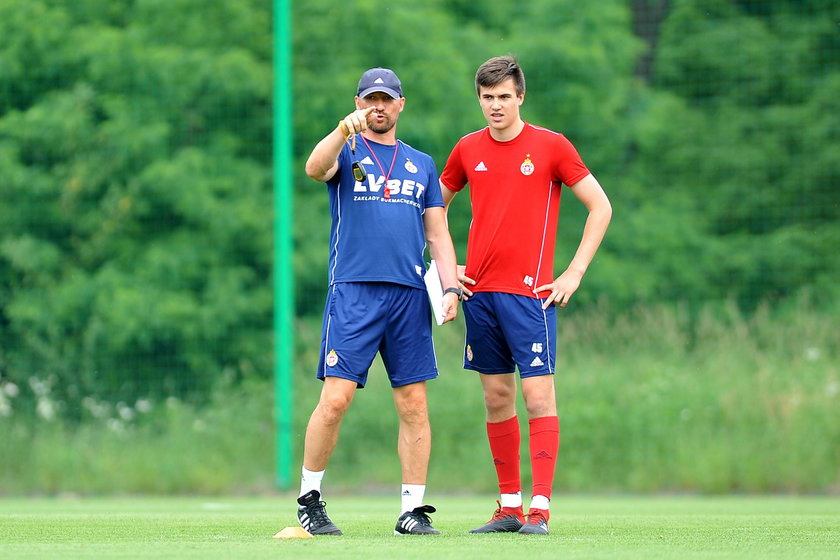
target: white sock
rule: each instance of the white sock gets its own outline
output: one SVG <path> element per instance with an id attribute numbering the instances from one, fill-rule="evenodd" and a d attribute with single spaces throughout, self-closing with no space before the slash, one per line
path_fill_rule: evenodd
<path id="1" fill-rule="evenodd" d="M 530 508 L 533 508 L 545 510 L 549 510 L 549 505 L 550 501 L 548 497 L 540 495 L 537 495 L 532 497 L 530 505 Z"/>
<path id="2" fill-rule="evenodd" d="M 321 485 L 325 471 L 310 471 L 305 468 L 302 468 L 301 483 L 299 497 L 302 496 L 312 490 L 315 490 L 321 493 Z"/>
<path id="3" fill-rule="evenodd" d="M 410 484 L 402 484 L 401 489 L 401 514 L 410 511 L 422 505 L 423 503 L 426 485 Z"/>
<path id="4" fill-rule="evenodd" d="M 502 507 L 507 507 L 512 508 L 521 507 L 523 504 L 521 490 L 520 492 L 509 494 L 501 494 L 500 502 Z"/>

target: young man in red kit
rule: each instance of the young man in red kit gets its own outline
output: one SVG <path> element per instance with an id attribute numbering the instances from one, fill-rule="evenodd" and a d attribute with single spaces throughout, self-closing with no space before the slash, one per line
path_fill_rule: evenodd
<path id="1" fill-rule="evenodd" d="M 561 134 L 529 124 L 519 116 L 525 96 L 525 77 L 514 56 L 492 58 L 479 67 L 474 82 L 487 127 L 462 137 L 451 152 L 440 179 L 445 207 L 468 183 L 472 210 L 466 264 L 458 270 L 464 296 L 463 310 L 467 329 L 463 367 L 480 372 L 486 408 L 487 431 L 501 495 L 498 509 L 487 523 L 474 529 L 472 533 L 509 532 L 547 535 L 551 492 L 559 444 L 559 427 L 553 378 L 556 352 L 556 306 L 565 307 L 578 287 L 603 238 L 612 215 L 610 202 L 596 179 L 585 166 L 573 145 Z M 564 184 L 589 211 L 577 251 L 565 271 L 554 278 L 554 248 L 561 193 Z M 533 485 L 529 513 L 524 515 L 520 471 L 520 426 L 515 407 L 517 366 L 528 416 L 530 453 Z"/>

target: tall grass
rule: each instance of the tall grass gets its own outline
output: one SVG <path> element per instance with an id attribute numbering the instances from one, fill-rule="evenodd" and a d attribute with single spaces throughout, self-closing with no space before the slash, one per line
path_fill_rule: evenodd
<path id="1" fill-rule="evenodd" d="M 799 492 L 840 491 L 840 332 L 837 311 L 828 308 L 816 309 L 803 298 L 772 311 L 764 307 L 745 317 L 734 304 L 664 305 L 615 314 L 607 305 L 585 310 L 565 310 L 560 313 L 556 383 L 561 421 L 561 452 L 554 485 L 561 491 Z M 434 438 L 429 484 L 440 487 L 495 492 L 495 476 L 485 436 L 483 402 L 477 374 L 462 369 L 463 321 L 435 329 L 440 377 L 428 384 Z M 376 361 L 367 388 L 359 391 L 342 428 L 342 436 L 327 477 L 330 484 L 348 487 L 399 483 L 399 468 L 396 452 L 396 417 L 383 367 Z M 298 424 L 302 430 L 321 385 L 309 377 L 298 380 Z M 523 473 L 529 473 L 526 441 L 522 441 Z M 308 344 L 317 350 L 317 332 Z M 519 416 L 527 418 L 519 397 Z"/>
<path id="2" fill-rule="evenodd" d="M 130 407 L 122 403 L 118 407 L 101 402 L 86 405 L 84 421 L 80 424 L 63 422 L 60 416 L 47 419 L 19 414 L 0 419 L 0 493 L 12 494 L 107 493 L 215 493 L 248 492 L 271 489 L 274 478 L 272 460 L 273 425 L 270 414 L 272 398 L 269 383 L 259 381 L 244 383 L 236 387 L 218 387 L 208 406 L 198 407 L 173 398 L 157 403 Z"/>
<path id="3" fill-rule="evenodd" d="M 608 305 L 560 312 L 556 384 L 561 418 L 561 451 L 554 485 L 559 491 L 794 492 L 836 492 L 840 490 L 840 338 L 837 310 L 797 301 L 772 310 L 761 308 L 747 316 L 730 304 L 665 305 L 615 313 Z M 175 400 L 121 408 L 98 402 L 80 425 L 63 423 L 59 412 L 48 421 L 42 415 L 15 410 L 0 419 L 0 493 L 118 492 L 255 492 L 272 489 L 273 457 L 272 384 L 265 379 L 218 388 L 207 406 L 197 407 Z M 428 484 L 438 490 L 495 492 L 495 477 L 486 442 L 482 396 L 476 374 L 462 369 L 463 321 L 434 330 L 440 377 L 428 384 L 434 443 Z M 401 481 L 396 448 L 397 422 L 390 389 L 381 362 L 375 361 L 367 387 L 357 392 L 324 483 L 333 490 L 392 487 Z M 297 327 L 297 370 L 295 376 L 295 465 L 299 465 L 306 422 L 322 385 L 314 379 L 320 330 L 318 323 L 303 321 Z M 523 441 L 523 473 L 528 473 L 527 448 Z M 519 415 L 526 417 L 520 398 Z"/>

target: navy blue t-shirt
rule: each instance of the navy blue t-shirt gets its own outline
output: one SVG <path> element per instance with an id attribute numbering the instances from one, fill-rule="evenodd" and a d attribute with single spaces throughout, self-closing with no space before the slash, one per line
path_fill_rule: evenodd
<path id="1" fill-rule="evenodd" d="M 354 156 L 351 152 L 349 142 L 345 144 L 338 158 L 339 170 L 327 183 L 332 221 L 330 239 L 329 276 L 330 284 L 341 282 L 390 282 L 423 289 L 425 236 L 422 217 L 427 207 L 444 207 L 436 167 L 431 157 L 400 141 L 394 146 L 380 144 L 357 135 Z M 352 177 L 352 161 L 361 161 L 368 175 L 365 181 L 359 182 Z"/>

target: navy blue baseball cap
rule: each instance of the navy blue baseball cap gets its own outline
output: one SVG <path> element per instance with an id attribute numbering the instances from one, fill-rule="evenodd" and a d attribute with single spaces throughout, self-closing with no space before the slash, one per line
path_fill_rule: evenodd
<path id="1" fill-rule="evenodd" d="M 367 70 L 362 76 L 358 85 L 358 97 L 364 97 L 375 92 L 382 92 L 387 94 L 393 98 L 397 99 L 402 97 L 401 82 L 395 73 L 390 69 L 377 67 Z"/>

